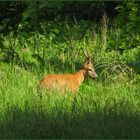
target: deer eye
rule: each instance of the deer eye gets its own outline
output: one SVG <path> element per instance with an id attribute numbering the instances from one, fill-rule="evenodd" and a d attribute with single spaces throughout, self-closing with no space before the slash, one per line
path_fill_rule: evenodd
<path id="1" fill-rule="evenodd" d="M 92 70 L 93 69 L 89 69 L 87 70 L 91 72 Z"/>

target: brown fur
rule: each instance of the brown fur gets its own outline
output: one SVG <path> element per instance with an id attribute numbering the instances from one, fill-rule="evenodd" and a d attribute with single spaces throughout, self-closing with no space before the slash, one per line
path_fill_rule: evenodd
<path id="1" fill-rule="evenodd" d="M 88 54 L 87 56 L 86 54 L 86 61 L 82 69 L 77 72 L 73 74 L 50 74 L 46 76 L 40 81 L 40 85 L 41 89 L 46 89 L 50 90 L 54 89 L 55 91 L 55 89 L 63 91 L 61 90 L 68 90 L 74 92 L 78 91 L 80 86 L 83 82 L 85 78 L 85 77 L 89 75 L 90 77 L 95 78 L 97 77 L 97 75 L 93 67 L 91 59 Z"/>

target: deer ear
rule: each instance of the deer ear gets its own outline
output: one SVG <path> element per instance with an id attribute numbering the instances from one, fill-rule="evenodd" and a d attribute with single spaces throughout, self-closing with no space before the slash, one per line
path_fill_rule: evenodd
<path id="1" fill-rule="evenodd" d="M 85 50 L 84 49 L 84 54 L 86 57 L 86 62 L 88 65 L 91 61 L 91 57 L 89 51 Z"/>
<path id="2" fill-rule="evenodd" d="M 87 58 L 88 57 L 87 52 L 88 51 L 84 50 L 84 54 Z"/>
<path id="3" fill-rule="evenodd" d="M 87 57 L 86 59 L 86 63 L 89 64 L 91 61 L 91 57 Z"/>
<path id="4" fill-rule="evenodd" d="M 84 50 L 84 56 L 85 54 L 86 58 L 90 58 L 90 55 L 88 51 L 86 50 Z"/>

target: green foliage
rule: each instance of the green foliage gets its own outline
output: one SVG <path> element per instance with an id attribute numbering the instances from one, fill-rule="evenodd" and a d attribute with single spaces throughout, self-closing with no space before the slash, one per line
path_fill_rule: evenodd
<path id="1" fill-rule="evenodd" d="M 125 1 L 120 3 L 116 8 L 116 9 L 118 12 L 119 13 L 116 19 L 115 20 L 115 24 L 117 28 L 121 28 L 122 29 L 120 33 L 121 41 L 121 42 L 118 43 L 120 44 L 124 43 L 125 47 L 127 46 L 129 49 L 129 47 L 131 48 L 135 47 L 134 48 L 139 46 L 139 37 L 140 21 L 139 15 L 140 13 L 140 3 L 136 1 L 133 1 L 127 0 Z"/>
<path id="2" fill-rule="evenodd" d="M 99 27 L 89 22 L 80 21 L 80 22 L 75 19 L 75 23 L 62 22 L 58 22 L 58 20 L 51 22 L 45 23 L 45 22 L 40 25 L 40 31 L 33 32 L 25 32 L 26 24 L 20 25 L 19 31 L 15 32 L 11 32 L 7 37 L 1 36 L 1 61 L 9 63 L 16 64 L 29 70 L 34 69 L 45 69 L 45 68 L 49 69 L 51 65 L 51 70 L 55 69 L 55 71 L 68 71 L 70 66 L 72 71 L 75 71 L 79 67 L 80 62 L 83 62 L 83 50 L 88 49 L 94 57 L 95 62 L 100 62 L 100 59 L 105 58 L 109 56 L 115 60 L 120 61 L 121 59 L 126 62 L 129 62 L 136 59 L 136 55 L 140 55 L 138 53 L 139 36 L 134 34 L 132 39 L 130 36 L 124 35 L 126 36 L 125 40 L 122 36 L 124 36 L 121 29 L 108 29 L 107 17 L 104 17 L 104 21 L 103 21 L 101 26 Z M 134 48 L 133 52 L 130 57 L 129 52 Z M 74 63 L 77 63 L 77 68 L 75 68 Z M 125 56 L 128 52 L 128 57 Z M 110 50 L 115 50 L 116 52 L 112 51 Z M 121 50 L 124 54 L 122 55 Z M 120 54 L 117 53 L 120 52 Z M 61 70 L 60 68 L 61 65 Z"/>
<path id="3" fill-rule="evenodd" d="M 116 8 L 119 13 L 117 18 L 116 19 L 116 23 L 119 27 L 122 26 L 123 26 L 124 29 L 125 27 L 126 32 L 129 32 L 133 30 L 139 30 L 140 26 L 140 16 L 139 18 L 140 10 L 140 4 L 139 2 L 127 0 L 127 1 L 122 2 L 122 4 L 118 5 Z"/>

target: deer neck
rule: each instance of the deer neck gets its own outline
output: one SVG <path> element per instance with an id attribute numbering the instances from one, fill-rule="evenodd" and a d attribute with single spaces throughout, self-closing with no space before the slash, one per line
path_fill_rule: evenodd
<path id="1" fill-rule="evenodd" d="M 80 86 L 84 80 L 86 75 L 86 71 L 83 69 L 82 69 L 80 70 L 76 73 L 75 74 L 77 78 L 77 80 Z"/>

